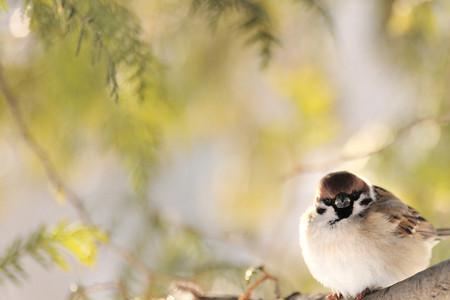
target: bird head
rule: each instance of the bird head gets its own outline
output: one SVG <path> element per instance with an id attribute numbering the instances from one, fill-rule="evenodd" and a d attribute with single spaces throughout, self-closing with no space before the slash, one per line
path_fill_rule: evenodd
<path id="1" fill-rule="evenodd" d="M 320 180 L 315 201 L 316 212 L 320 216 L 327 219 L 329 224 L 333 225 L 340 221 L 362 213 L 374 200 L 371 185 L 361 178 L 347 171 L 329 173 Z"/>

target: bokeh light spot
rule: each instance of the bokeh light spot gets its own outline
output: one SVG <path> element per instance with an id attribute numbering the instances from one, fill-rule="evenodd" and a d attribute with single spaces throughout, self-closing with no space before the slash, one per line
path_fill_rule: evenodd
<path id="1" fill-rule="evenodd" d="M 22 9 L 18 8 L 16 9 L 15 9 L 10 18 L 9 23 L 9 29 L 12 36 L 16 38 L 23 38 L 27 36 L 30 32 L 30 27 L 29 29 L 30 21 L 30 20 L 28 16 L 24 13 Z"/>

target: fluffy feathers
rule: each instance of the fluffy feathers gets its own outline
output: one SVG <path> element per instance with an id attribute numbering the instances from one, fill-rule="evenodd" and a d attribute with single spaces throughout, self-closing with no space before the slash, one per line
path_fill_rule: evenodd
<path id="1" fill-rule="evenodd" d="M 313 206 L 303 214 L 300 223 L 300 243 L 305 261 L 313 277 L 334 292 L 350 296 L 356 296 L 367 288 L 374 289 L 386 287 L 413 275 L 427 267 L 431 256 L 432 247 L 442 238 L 450 236 L 450 229 L 436 229 L 414 209 L 408 206 L 390 192 L 380 187 L 371 185 L 355 175 L 348 172 L 336 172 L 326 176 L 320 181 L 317 198 Z M 344 209 L 351 214 L 343 214 L 340 206 L 335 204 L 343 197 L 350 205 Z"/>

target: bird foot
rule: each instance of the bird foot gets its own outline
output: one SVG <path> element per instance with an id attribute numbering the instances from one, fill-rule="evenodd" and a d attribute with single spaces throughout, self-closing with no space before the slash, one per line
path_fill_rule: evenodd
<path id="1" fill-rule="evenodd" d="M 353 299 L 356 300 L 361 300 L 366 296 L 372 292 L 369 288 L 366 288 L 366 289 L 361 292 L 362 293 L 357 294 L 355 298 Z"/>
<path id="2" fill-rule="evenodd" d="M 342 294 L 338 293 L 331 293 L 326 296 L 326 300 L 338 300 L 343 299 L 343 298 Z"/>

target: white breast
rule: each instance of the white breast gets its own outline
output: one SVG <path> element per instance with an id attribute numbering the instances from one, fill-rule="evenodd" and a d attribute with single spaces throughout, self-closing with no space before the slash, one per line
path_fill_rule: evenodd
<path id="1" fill-rule="evenodd" d="M 391 233 L 388 223 L 378 219 L 379 226 L 374 226 L 369 232 L 366 228 L 362 228 L 354 218 L 342 220 L 332 228 L 320 218 L 310 218 L 310 213 L 306 212 L 300 223 L 300 243 L 305 261 L 313 277 L 325 286 L 345 295 L 355 296 L 366 288 L 376 288 L 389 286 L 414 274 L 427 266 L 431 253 L 431 247 L 422 241 L 405 238 L 399 238 Z"/>

